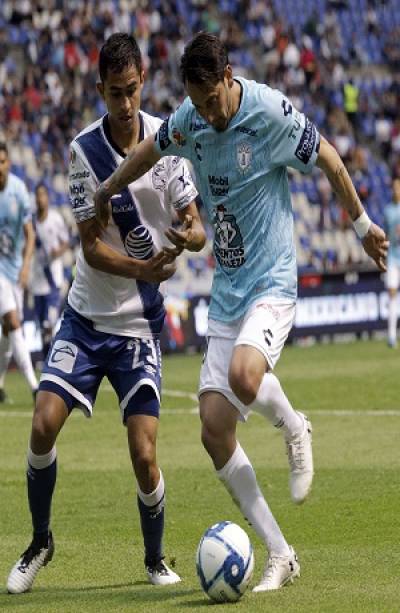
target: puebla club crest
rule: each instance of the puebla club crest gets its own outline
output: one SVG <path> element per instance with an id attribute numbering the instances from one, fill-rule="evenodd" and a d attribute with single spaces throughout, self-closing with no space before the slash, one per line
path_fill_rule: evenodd
<path id="1" fill-rule="evenodd" d="M 252 159 L 252 149 L 250 143 L 240 143 L 237 147 L 236 154 L 237 162 L 240 172 L 245 173 L 250 168 Z"/>

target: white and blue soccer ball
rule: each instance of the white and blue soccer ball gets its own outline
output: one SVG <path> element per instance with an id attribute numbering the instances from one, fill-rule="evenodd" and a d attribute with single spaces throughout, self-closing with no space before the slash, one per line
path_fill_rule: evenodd
<path id="1" fill-rule="evenodd" d="M 213 600 L 217 602 L 233 602 L 239 600 L 246 590 L 252 577 L 254 565 L 254 555 L 252 545 L 246 532 L 238 525 L 229 521 L 223 521 L 208 528 L 200 540 L 196 556 L 196 566 L 201 585 L 206 594 Z"/>

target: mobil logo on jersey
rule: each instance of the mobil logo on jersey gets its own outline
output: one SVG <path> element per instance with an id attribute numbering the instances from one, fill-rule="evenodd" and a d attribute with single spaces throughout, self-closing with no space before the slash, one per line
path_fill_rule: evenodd
<path id="1" fill-rule="evenodd" d="M 247 142 L 242 142 L 237 145 L 236 150 L 236 155 L 237 163 L 239 170 L 243 173 L 247 172 L 251 166 L 252 158 L 252 146 Z"/>

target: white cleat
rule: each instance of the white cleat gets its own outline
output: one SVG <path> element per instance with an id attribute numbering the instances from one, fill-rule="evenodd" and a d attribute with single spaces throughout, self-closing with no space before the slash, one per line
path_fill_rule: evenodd
<path id="1" fill-rule="evenodd" d="M 151 567 L 147 566 L 146 569 L 149 580 L 153 585 L 168 585 L 175 584 L 181 581 L 181 578 L 165 564 L 164 560 L 160 560 L 155 566 Z"/>
<path id="2" fill-rule="evenodd" d="M 20 559 L 16 562 L 9 575 L 7 582 L 7 589 L 9 593 L 14 594 L 24 593 L 30 590 L 37 574 L 41 568 L 51 561 L 54 553 L 54 540 L 50 531 L 47 547 L 36 547 L 33 541 L 26 551 L 22 555 Z"/>
<path id="3" fill-rule="evenodd" d="M 287 439 L 286 442 L 288 458 L 290 469 L 290 475 L 289 484 L 291 496 L 294 503 L 299 504 L 303 503 L 310 491 L 314 475 L 312 447 L 312 428 L 311 423 L 305 415 L 298 413 L 304 420 L 304 428 L 302 433 L 292 439 Z"/>
<path id="4" fill-rule="evenodd" d="M 259 592 L 270 591 L 279 589 L 289 583 L 293 583 L 294 579 L 300 576 L 300 567 L 297 556 L 293 548 L 290 546 L 290 556 L 279 556 L 271 555 L 268 559 L 264 574 L 259 584 L 253 588 L 253 592 Z"/>

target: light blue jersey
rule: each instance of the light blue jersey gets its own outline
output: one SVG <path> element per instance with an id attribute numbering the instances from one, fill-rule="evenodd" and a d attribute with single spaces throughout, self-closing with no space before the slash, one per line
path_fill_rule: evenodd
<path id="1" fill-rule="evenodd" d="M 297 272 L 293 230 L 293 215 L 286 167 L 290 166 L 304 172 L 311 171 L 318 156 L 320 137 L 314 125 L 302 114 L 297 111 L 281 92 L 242 78 L 236 78 L 243 90 L 238 111 L 225 131 L 217 132 L 202 119 L 189 98 L 161 125 L 156 137 L 156 146 L 162 156 L 178 155 L 188 158 L 193 164 L 197 185 L 214 231 L 214 251 L 216 262 L 209 314 L 210 318 L 227 322 L 240 318 L 254 300 L 264 295 L 279 299 L 295 300 L 297 292 Z"/>
<path id="2" fill-rule="evenodd" d="M 0 273 L 14 283 L 18 281 L 19 275 L 23 260 L 23 249 L 25 241 L 23 227 L 31 218 L 31 207 L 29 195 L 25 185 L 18 177 L 9 172 L 6 185 L 4 190 L 0 191 Z"/>
<path id="3" fill-rule="evenodd" d="M 390 203 L 385 207 L 384 214 L 384 225 L 387 236 L 390 243 L 388 253 L 388 259 L 389 263 L 391 260 L 397 264 L 400 264 L 400 204 Z"/>

